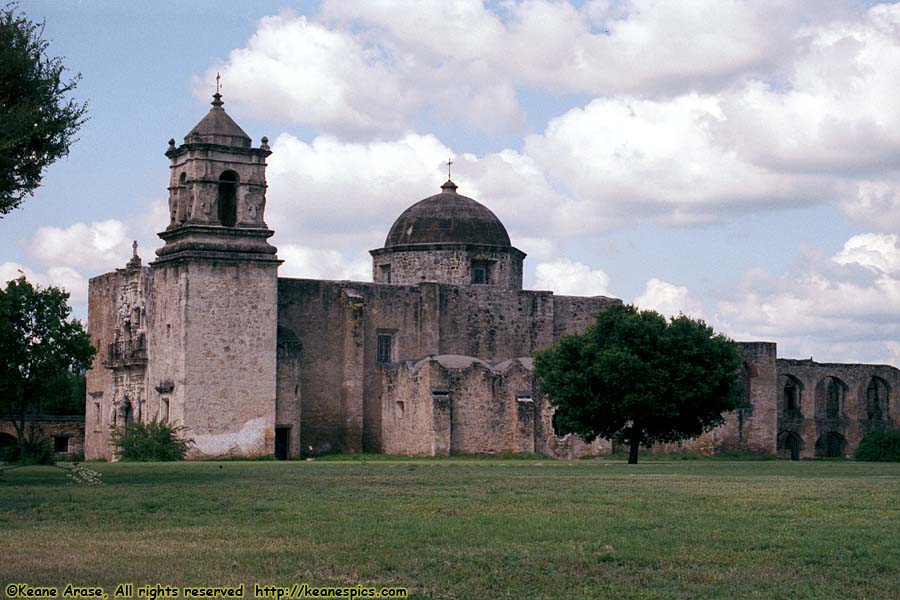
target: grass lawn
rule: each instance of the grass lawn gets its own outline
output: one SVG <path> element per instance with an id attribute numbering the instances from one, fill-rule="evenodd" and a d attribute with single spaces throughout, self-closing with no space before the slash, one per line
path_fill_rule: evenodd
<path id="1" fill-rule="evenodd" d="M 62 470 L 48 467 L 19 468 L 0 474 L 0 583 L 104 585 L 110 590 L 119 582 L 189 585 L 251 583 L 408 586 L 413 598 L 658 598 L 875 599 L 900 598 L 900 465 L 828 462 L 647 461 L 633 467 L 617 461 L 491 460 L 383 460 L 88 464 L 103 474 L 104 486 L 69 486 Z"/>

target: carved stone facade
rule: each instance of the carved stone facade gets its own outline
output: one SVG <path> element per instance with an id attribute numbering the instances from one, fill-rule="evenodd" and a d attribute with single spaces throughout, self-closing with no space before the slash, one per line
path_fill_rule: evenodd
<path id="1" fill-rule="evenodd" d="M 165 242 L 151 266 L 142 267 L 136 251 L 126 268 L 91 279 L 89 294 L 89 333 L 100 354 L 87 377 L 86 457 L 115 458 L 108 441 L 113 428 L 151 419 L 180 423 L 195 442 L 191 457 L 270 455 L 285 458 L 339 451 L 434 455 L 477 453 L 536 453 L 569 458 L 609 453 L 612 444 L 601 439 L 589 445 L 574 436 L 557 437 L 552 427 L 552 407 L 535 390 L 530 356 L 566 334 L 582 330 L 616 298 L 558 296 L 550 292 L 522 290 L 523 252 L 512 246 L 504 226 L 491 211 L 446 181 L 441 192 L 410 206 L 391 227 L 383 248 L 374 249 L 372 283 L 278 278 L 276 256 L 265 221 L 265 159 L 271 153 L 264 137 L 258 149 L 224 110 L 218 93 L 207 116 L 177 145 L 170 140 L 169 223 L 159 236 Z M 727 449 L 801 457 L 848 454 L 867 431 L 896 426 L 896 394 L 900 387 L 900 371 L 888 366 L 832 365 L 777 359 L 775 343 L 741 343 L 745 361 L 740 374 L 745 401 L 718 428 L 688 443 L 659 448 L 710 452 Z"/>
<path id="2" fill-rule="evenodd" d="M 135 243 L 133 256 L 125 268 L 119 271 L 114 327 L 103 366 L 111 371 L 112 384 L 108 410 L 108 424 L 110 428 L 127 425 L 135 421 L 141 422 L 146 409 L 147 394 L 146 389 L 147 348 L 145 297 L 143 277 L 144 273 Z"/>

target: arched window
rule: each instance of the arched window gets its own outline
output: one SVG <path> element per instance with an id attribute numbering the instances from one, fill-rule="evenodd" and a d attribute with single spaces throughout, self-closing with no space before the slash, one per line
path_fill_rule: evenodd
<path id="1" fill-rule="evenodd" d="M 217 202 L 218 210 L 218 218 L 221 225 L 228 227 L 234 227 L 237 219 L 237 191 L 238 175 L 232 171 L 225 171 L 219 176 Z"/>
<path id="2" fill-rule="evenodd" d="M 795 377 L 791 375 L 782 375 L 779 379 L 781 391 L 781 411 L 784 416 L 790 418 L 797 418 L 802 417 L 802 400 L 803 384 Z"/>
<path id="3" fill-rule="evenodd" d="M 843 381 L 836 377 L 832 376 L 826 376 L 819 380 L 815 389 L 815 419 L 829 419 L 831 420 L 844 418 L 846 414 L 846 406 L 845 402 L 848 389 L 847 385 Z"/>
<path id="4" fill-rule="evenodd" d="M 820 437 L 816 443 L 816 455 L 822 457 L 830 457 L 834 458 L 843 457 L 846 446 L 846 441 L 842 435 L 836 432 L 828 432 Z"/>
<path id="5" fill-rule="evenodd" d="M 799 460 L 802 447 L 802 438 L 795 432 L 789 431 L 783 433 L 780 438 L 779 448 L 784 456 L 788 457 L 792 460 Z"/>
<path id="6" fill-rule="evenodd" d="M 873 420 L 882 420 L 887 412 L 888 400 L 888 387 L 886 382 L 879 377 L 873 376 L 867 388 L 866 395 L 866 407 L 865 405 L 866 418 Z"/>
<path id="7" fill-rule="evenodd" d="M 829 419 L 835 419 L 840 417 L 843 397 L 843 385 L 835 378 L 830 378 L 826 390 L 825 416 Z"/>

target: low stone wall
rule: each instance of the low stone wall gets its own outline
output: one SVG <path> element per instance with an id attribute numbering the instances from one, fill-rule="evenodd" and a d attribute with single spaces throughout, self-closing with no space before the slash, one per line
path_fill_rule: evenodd
<path id="1" fill-rule="evenodd" d="M 40 415 L 30 421 L 29 426 L 39 429 L 51 442 L 51 447 L 57 457 L 64 457 L 83 454 L 85 438 L 85 420 L 83 416 L 75 415 L 58 416 L 50 415 Z M 16 443 L 17 437 L 15 428 L 8 418 L 0 416 L 0 446 L 5 446 L 10 443 Z"/>

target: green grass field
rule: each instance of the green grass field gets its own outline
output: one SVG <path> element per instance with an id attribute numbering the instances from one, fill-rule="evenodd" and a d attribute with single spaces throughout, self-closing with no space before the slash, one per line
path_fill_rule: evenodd
<path id="1" fill-rule="evenodd" d="M 104 486 L 69 486 L 62 470 L 45 466 L 15 469 L 0 474 L 0 581 L 52 585 L 71 583 L 111 587 L 120 582 L 186 585 L 253 583 L 408 586 L 414 598 L 772 598 L 900 598 L 900 465 L 829 462 L 646 461 L 634 467 L 614 461 L 494 460 L 378 460 L 137 464 L 88 464 L 103 473 Z"/>

